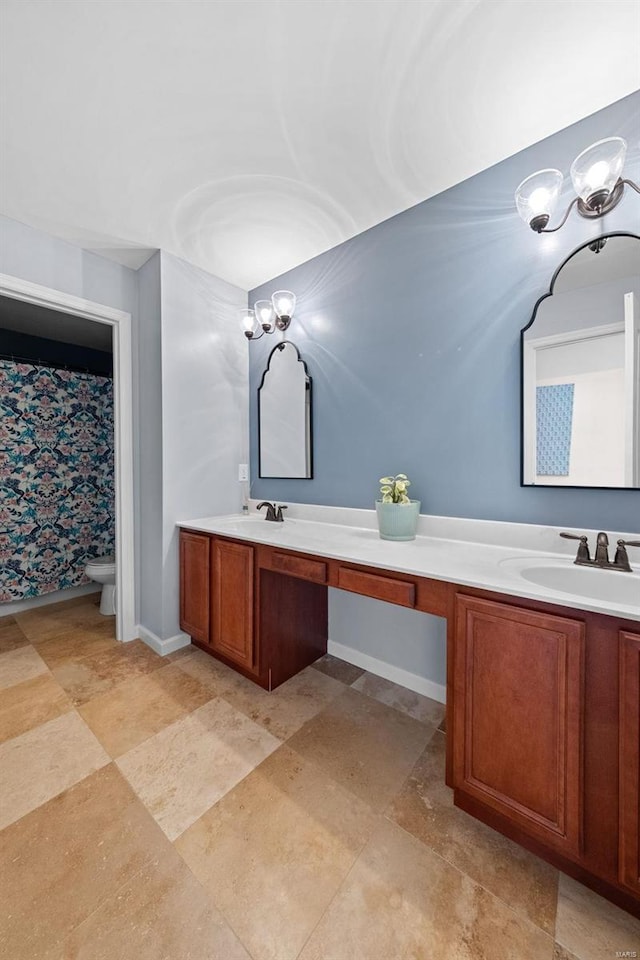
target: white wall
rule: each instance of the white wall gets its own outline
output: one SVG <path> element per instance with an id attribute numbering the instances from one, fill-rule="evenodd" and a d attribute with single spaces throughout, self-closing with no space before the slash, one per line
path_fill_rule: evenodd
<path id="1" fill-rule="evenodd" d="M 139 485 L 140 489 L 138 519 L 141 534 L 137 579 L 139 598 L 138 622 L 159 637 L 162 632 L 162 604 L 158 602 L 158 591 L 162 586 L 162 525 L 163 507 L 162 498 L 163 484 L 162 461 L 162 353 L 161 330 L 161 254 L 157 252 L 138 272 L 139 312 L 139 353 L 138 376 L 138 420 L 142 426 L 139 438 Z"/>
<path id="2" fill-rule="evenodd" d="M 329 589 L 329 649 L 336 655 L 444 703 L 446 679 L 446 620 L 369 598 L 355 595 L 341 590 Z"/>
<path id="3" fill-rule="evenodd" d="M 541 385 L 574 383 L 573 411 L 571 429 L 569 472 L 563 476 L 536 475 L 536 484 L 579 486 L 587 483 L 592 486 L 615 487 L 624 486 L 625 470 L 624 369 L 618 369 L 594 371 L 541 381 Z"/>
<path id="4" fill-rule="evenodd" d="M 135 271 L 11 219 L 0 216 L 0 271 L 27 280 L 135 314 L 137 307 L 137 287 Z"/>
<path id="5" fill-rule="evenodd" d="M 572 428 L 569 482 L 577 486 L 587 482 L 605 487 L 623 486 L 625 481 L 624 369 L 620 368 L 575 376 L 573 421 Z"/>
<path id="6" fill-rule="evenodd" d="M 567 382 L 563 378 L 616 369 L 624 370 L 625 361 L 625 339 L 623 331 L 617 333 L 552 345 L 538 350 L 536 356 L 536 371 L 538 384 L 550 382 Z"/>
<path id="7" fill-rule="evenodd" d="M 574 390 L 570 448 L 569 471 L 566 476 L 536 475 L 536 484 L 579 486 L 583 484 L 606 487 L 624 486 L 625 477 L 624 334 L 620 333 L 571 343 L 555 345 L 539 350 L 536 359 L 537 385 L 574 383 Z"/>
<path id="8" fill-rule="evenodd" d="M 177 258 L 161 252 L 162 424 L 162 588 L 157 598 L 162 613 L 161 640 L 178 634 L 179 595 L 178 534 L 175 525 L 178 520 L 239 511 L 241 507 L 241 485 L 238 481 L 238 464 L 248 460 L 248 346 L 237 322 L 237 311 L 246 306 L 247 293 Z"/>
<path id="9" fill-rule="evenodd" d="M 138 366 L 139 351 L 138 334 L 138 293 L 136 272 L 104 258 L 16 221 L 0 216 L 0 272 L 128 312 L 132 315 L 132 344 L 134 372 Z M 137 569 L 140 564 L 140 547 L 142 535 L 139 512 L 139 478 L 140 468 L 139 451 L 140 435 L 138 409 L 138 392 L 139 378 L 134 374 L 133 383 L 134 408 L 133 423 L 134 457 L 134 545 Z M 136 616 L 139 616 L 139 592 L 136 597 Z"/>
<path id="10" fill-rule="evenodd" d="M 172 256 L 158 252 L 137 272 L 19 223 L 0 216 L 0 272 L 130 312 L 133 318 L 135 539 L 137 581 L 136 614 L 139 623 L 162 641 L 179 633 L 178 545 L 175 522 L 179 519 L 240 510 L 241 486 L 237 480 L 237 464 L 248 460 L 248 346 L 238 327 L 236 310 L 247 306 L 247 293 Z"/>

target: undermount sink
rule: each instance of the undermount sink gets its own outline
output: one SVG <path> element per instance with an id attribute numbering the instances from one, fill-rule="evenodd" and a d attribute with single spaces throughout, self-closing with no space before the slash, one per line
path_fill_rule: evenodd
<path id="1" fill-rule="evenodd" d="M 220 518 L 219 522 L 220 528 L 224 527 L 229 533 L 241 533 L 250 530 L 253 536 L 255 531 L 266 527 L 265 532 L 274 527 L 282 529 L 285 525 L 285 522 L 267 521 L 264 515 L 258 514 L 247 514 L 247 515 L 224 517 Z"/>
<path id="2" fill-rule="evenodd" d="M 568 558 L 551 558 L 531 557 L 527 558 L 511 558 L 500 561 L 500 566 L 521 578 L 529 582 L 560 593 L 583 597 L 593 600 L 632 606 L 640 606 L 640 573 L 636 572 L 631 573 L 595 568 L 577 566 Z"/>

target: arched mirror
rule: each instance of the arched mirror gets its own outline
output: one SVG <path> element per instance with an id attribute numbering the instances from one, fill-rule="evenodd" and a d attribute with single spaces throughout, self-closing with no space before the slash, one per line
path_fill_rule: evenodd
<path id="1" fill-rule="evenodd" d="M 259 476 L 263 478 L 294 478 L 307 479 L 312 477 L 311 399 L 312 393 L 312 382 L 306 366 L 294 344 L 289 341 L 281 341 L 271 352 L 258 392 L 259 466 Z"/>
<path id="2" fill-rule="evenodd" d="M 549 292 L 537 302 L 531 321 L 522 331 L 522 485 L 615 488 L 640 488 L 640 237 L 632 234 L 612 234 L 578 248 L 556 271 Z"/>

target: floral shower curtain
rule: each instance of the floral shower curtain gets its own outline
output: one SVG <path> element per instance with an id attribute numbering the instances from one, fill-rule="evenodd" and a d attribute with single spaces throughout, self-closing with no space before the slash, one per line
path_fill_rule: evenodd
<path id="1" fill-rule="evenodd" d="M 88 582 L 83 571 L 88 558 L 114 553 L 114 523 L 113 394 L 111 378 L 0 359 L 0 603 L 33 597 Z"/>

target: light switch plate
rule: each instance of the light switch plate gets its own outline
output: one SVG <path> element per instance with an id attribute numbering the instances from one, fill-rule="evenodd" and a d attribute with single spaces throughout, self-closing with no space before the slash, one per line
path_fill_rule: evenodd
<path id="1" fill-rule="evenodd" d="M 248 464 L 242 463 L 238 465 L 238 481 L 248 481 L 249 477 L 248 468 Z"/>

